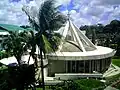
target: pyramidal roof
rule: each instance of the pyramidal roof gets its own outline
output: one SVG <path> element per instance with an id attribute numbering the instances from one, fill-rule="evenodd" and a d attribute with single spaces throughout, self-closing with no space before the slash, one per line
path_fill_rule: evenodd
<path id="1" fill-rule="evenodd" d="M 92 51 L 97 49 L 95 45 L 80 31 L 78 27 L 73 24 L 72 21 L 68 20 L 64 28 L 62 29 L 60 29 L 60 33 L 61 33 L 63 37 L 63 41 L 64 39 L 66 43 L 67 42 L 75 46 L 79 49 L 80 49 L 81 52 Z M 62 49 L 64 43 L 63 42 L 60 49 Z"/>
<path id="2" fill-rule="evenodd" d="M 51 53 L 47 54 L 47 58 L 50 60 L 90 60 L 108 58 L 114 56 L 114 55 L 116 51 L 110 48 L 106 47 L 99 46 L 95 46 L 84 34 L 80 31 L 78 27 L 75 26 L 72 22 L 73 21 L 68 20 L 65 26 L 63 27 L 58 31 L 57 32 L 61 34 L 63 36 L 62 38 L 63 40 L 60 45 L 58 51 L 54 52 L 56 53 Z"/>

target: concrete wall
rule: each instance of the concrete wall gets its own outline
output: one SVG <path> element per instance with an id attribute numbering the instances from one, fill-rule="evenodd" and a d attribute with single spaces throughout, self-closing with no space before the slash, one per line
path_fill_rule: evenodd
<path id="1" fill-rule="evenodd" d="M 48 76 L 54 76 L 56 72 L 57 73 L 90 73 L 97 72 L 104 73 L 109 67 L 111 63 L 111 58 L 105 58 L 107 59 L 92 60 L 74 61 L 76 60 L 71 61 L 57 60 L 48 60 L 49 65 L 48 70 Z"/>
<path id="2" fill-rule="evenodd" d="M 57 60 L 59 61 L 55 60 L 49 60 L 48 63 L 49 63 L 48 72 L 48 76 L 54 76 L 56 72 L 57 73 L 65 73 L 65 64 L 63 60 Z"/>

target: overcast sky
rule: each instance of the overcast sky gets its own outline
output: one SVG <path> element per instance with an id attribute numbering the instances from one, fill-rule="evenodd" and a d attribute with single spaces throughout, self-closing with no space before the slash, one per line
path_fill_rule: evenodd
<path id="1" fill-rule="evenodd" d="M 60 10 L 63 14 L 67 15 L 68 10 L 71 15 L 71 20 L 78 26 L 84 25 L 88 25 L 100 23 L 105 24 L 109 23 L 111 20 L 115 19 L 120 20 L 120 0 L 56 0 L 56 5 L 62 5 L 62 8 L 61 6 Z M 33 6 L 39 7 L 39 6 L 43 0 L 0 0 L 0 23 L 11 24 L 20 25 L 24 25 L 28 24 L 28 20 L 26 15 L 25 14 L 22 10 L 23 5 L 27 5 L 33 8 L 30 8 L 34 10 Z M 35 13 L 34 11 L 33 13 Z"/>

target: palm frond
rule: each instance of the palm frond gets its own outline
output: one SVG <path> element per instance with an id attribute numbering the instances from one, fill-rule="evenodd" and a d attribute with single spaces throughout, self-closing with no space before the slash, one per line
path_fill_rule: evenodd
<path id="1" fill-rule="evenodd" d="M 58 11 L 58 7 L 54 7 L 54 0 L 48 0 L 44 2 L 39 10 L 39 22 L 40 30 L 42 30 L 42 32 L 45 32 L 45 30 L 49 30 L 50 32 L 56 30 L 60 28 L 63 23 L 65 23 L 66 19 L 66 17 L 62 17 L 64 16 Z"/>
<path id="2" fill-rule="evenodd" d="M 45 35 L 42 35 L 43 40 L 44 44 L 44 52 L 47 53 L 54 51 L 53 50 L 51 45 L 47 38 L 46 39 Z"/>

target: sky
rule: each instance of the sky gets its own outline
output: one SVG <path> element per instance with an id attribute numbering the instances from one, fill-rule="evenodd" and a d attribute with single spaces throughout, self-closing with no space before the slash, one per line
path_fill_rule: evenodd
<path id="1" fill-rule="evenodd" d="M 56 0 L 56 7 L 57 5 L 61 5 L 61 6 L 59 10 L 66 16 L 69 10 L 71 20 L 78 26 L 85 25 L 91 25 L 100 23 L 102 24 L 106 24 L 110 23 L 110 21 L 115 19 L 120 20 L 120 0 Z M 26 15 L 22 10 L 22 7 L 24 6 L 28 6 L 31 7 L 27 10 L 32 12 L 30 12 L 33 16 L 38 11 L 36 11 L 41 4 L 44 0 L 0 0 L 0 23 L 9 24 L 21 25 L 25 25 L 29 24 L 28 19 Z"/>

